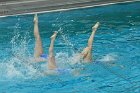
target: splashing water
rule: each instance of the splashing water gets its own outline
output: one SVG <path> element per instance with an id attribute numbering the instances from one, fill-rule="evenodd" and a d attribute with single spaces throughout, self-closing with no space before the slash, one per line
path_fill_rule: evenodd
<path id="1" fill-rule="evenodd" d="M 99 60 L 99 61 L 104 62 L 112 62 L 117 60 L 117 55 L 113 54 L 114 53 L 110 53 L 108 54 L 107 54 L 100 59 Z"/>
<path id="2" fill-rule="evenodd" d="M 13 38 L 12 38 L 10 43 L 11 43 L 12 46 L 11 51 L 12 56 L 8 59 L 4 60 L 5 61 L 1 63 L 0 68 L 0 69 L 4 70 L 5 68 L 7 69 L 3 72 L 3 70 L 0 74 L 4 74 L 3 75 L 4 76 L 0 76 L 2 77 L 6 79 L 6 78 L 10 79 L 19 78 L 23 78 L 28 79 L 34 77 L 42 76 L 42 70 L 43 68 L 43 73 L 47 68 L 47 63 L 43 64 L 37 64 L 29 60 L 28 59 L 32 58 L 32 54 L 30 52 L 28 48 L 28 44 L 30 43 L 29 34 L 30 33 L 27 33 L 23 36 L 22 36 L 18 33 L 17 32 Z M 73 53 L 72 57 L 69 57 L 68 53 L 62 52 L 58 52 L 60 53 L 56 53 L 56 61 L 59 68 L 70 69 L 71 69 L 74 64 L 78 63 L 79 59 L 79 58 L 75 57 L 77 56 L 73 51 Z M 71 44 L 70 41 L 69 42 L 67 38 L 63 38 L 68 42 L 65 43 Z M 5 74 L 2 73 L 6 73 L 7 74 Z"/>
<path id="3" fill-rule="evenodd" d="M 62 33 L 64 37 L 63 42 L 60 44 L 61 41 L 57 42 L 62 37 L 58 34 L 59 39 L 57 39 L 55 43 L 56 59 L 57 65 L 62 68 L 79 68 L 83 66 L 79 62 L 77 54 L 70 52 L 73 51 L 74 44 L 79 48 L 84 48 L 87 44 L 87 40 L 91 31 L 91 27 L 97 20 L 101 22 L 100 30 L 99 28 L 95 37 L 94 48 L 95 59 L 100 58 L 96 61 L 100 61 L 102 63 L 92 64 L 92 63 L 88 65 L 84 64 L 85 67 L 83 73 L 75 73 L 77 77 L 70 75 L 72 74 L 65 75 L 45 76 L 41 73 L 47 69 L 47 62 L 43 63 L 34 63 L 28 60 L 32 56 L 34 42 L 30 42 L 30 38 L 27 32 L 28 31 L 29 33 L 33 26 L 33 21 L 32 23 L 33 15 L 26 16 L 9 17 L 1 20 L 0 24 L 1 26 L 1 35 L 0 39 L 1 44 L 4 44 L 0 49 L 3 49 L 1 53 L 5 53 L 4 55 L 2 54 L 2 59 L 0 59 L 0 78 L 1 82 L 0 92 L 5 93 L 19 92 L 22 93 L 30 93 L 34 92 L 41 93 L 54 93 L 56 90 L 58 93 L 77 92 L 88 93 L 94 90 L 95 93 L 99 93 L 103 92 L 108 93 L 108 92 L 115 93 L 126 92 L 139 93 L 139 81 L 140 77 L 139 60 L 139 26 L 139 13 L 139 3 L 133 4 L 126 4 L 105 7 L 101 7 L 78 10 L 71 11 L 67 12 L 63 12 L 58 20 L 58 13 L 48 13 L 39 15 L 39 21 L 41 40 L 49 45 L 49 39 L 46 43 L 47 37 L 52 33 L 52 29 L 61 28 Z M 13 34 L 12 29 L 18 30 L 14 32 L 15 34 L 11 41 L 11 44 L 7 44 L 7 43 Z M 118 64 L 124 65 L 126 67 L 122 70 L 119 65 L 118 68 Z M 113 62 L 117 64 L 117 65 L 107 65 Z M 19 18 L 17 23 L 17 17 L 23 17 L 20 20 Z M 24 20 L 28 17 L 29 21 Z M 46 32 L 46 24 L 47 26 L 47 32 Z M 136 29 L 130 29 L 134 27 Z M 30 29 L 29 31 L 24 29 Z M 15 82 L 19 80 L 21 82 Z M 88 13 L 82 11 L 84 10 Z M 130 81 L 135 83 L 130 83 Z M 9 48 L 5 50 L 5 48 Z M 111 11 L 116 10 L 118 11 Z"/>
<path id="4" fill-rule="evenodd" d="M 25 78 L 29 78 L 33 77 L 36 73 L 38 73 L 37 69 L 35 68 L 31 65 L 30 66 L 31 61 L 30 63 L 27 59 L 29 59 L 30 56 L 31 58 L 31 53 L 29 52 L 28 47 L 27 48 L 29 41 L 30 43 L 30 39 L 27 40 L 28 36 L 28 32 L 25 36 L 21 36 L 18 32 L 12 39 L 11 42 L 12 46 L 11 51 L 11 57 L 7 59 L 3 60 L 4 61 L 0 63 L 1 64 L 0 67 L 2 73 L 0 73 L 2 76 L 2 78 L 10 78 L 8 79 L 13 78 L 11 79 L 16 78 L 21 78 L 19 77 Z M 5 73 L 7 74 L 2 74 Z"/>

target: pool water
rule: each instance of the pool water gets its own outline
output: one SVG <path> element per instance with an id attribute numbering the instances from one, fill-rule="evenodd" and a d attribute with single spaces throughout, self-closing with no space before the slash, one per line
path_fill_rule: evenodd
<path id="1" fill-rule="evenodd" d="M 74 69 L 74 74 L 73 72 L 63 73 L 55 75 L 46 75 L 45 73 L 47 70 L 47 62 L 37 63 L 31 62 L 27 59 L 33 56 L 34 46 L 35 42 L 33 34 L 33 15 L 25 15 L 6 17 L 0 18 L 0 93 L 140 93 L 140 34 L 140 2 L 132 2 L 134 3 L 129 3 L 112 5 L 90 8 L 48 13 L 38 14 L 39 20 L 39 24 L 40 34 L 42 39 L 44 51 L 47 55 L 50 42 L 50 37 L 54 31 L 59 31 L 55 44 L 55 55 L 57 64 L 60 68 L 69 69 Z M 98 20 L 101 24 L 95 36 L 95 40 L 93 46 L 93 54 L 94 60 L 91 64 L 87 64 L 77 63 L 76 58 L 74 56 L 76 51 L 81 51 L 87 45 L 87 41 L 91 33 L 91 28 Z"/>

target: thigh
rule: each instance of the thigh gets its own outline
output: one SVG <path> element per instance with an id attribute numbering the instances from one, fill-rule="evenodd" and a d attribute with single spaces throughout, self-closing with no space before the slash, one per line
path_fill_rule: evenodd
<path id="1" fill-rule="evenodd" d="M 49 56 L 49 62 L 50 62 L 54 63 L 55 61 L 55 57 L 53 56 Z"/>
<path id="2" fill-rule="evenodd" d="M 53 56 L 49 56 L 48 61 L 48 68 L 51 69 L 55 69 L 56 68 L 55 57 Z"/>

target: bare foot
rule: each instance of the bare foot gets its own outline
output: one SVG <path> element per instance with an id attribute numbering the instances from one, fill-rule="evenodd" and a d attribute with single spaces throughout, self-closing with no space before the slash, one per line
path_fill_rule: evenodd
<path id="1" fill-rule="evenodd" d="M 38 17 L 36 13 L 34 16 L 34 23 L 38 23 Z"/>
<path id="2" fill-rule="evenodd" d="M 58 32 L 56 30 L 53 35 L 49 38 L 54 39 L 55 39 L 57 35 Z"/>
<path id="3" fill-rule="evenodd" d="M 97 30 L 98 26 L 99 28 L 100 23 L 98 21 L 92 28 L 93 30 Z"/>

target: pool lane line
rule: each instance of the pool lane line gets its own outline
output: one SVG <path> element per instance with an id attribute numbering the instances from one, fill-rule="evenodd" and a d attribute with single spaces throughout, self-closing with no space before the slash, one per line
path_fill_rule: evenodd
<path id="1" fill-rule="evenodd" d="M 88 6 L 83 6 L 79 7 L 81 6 L 73 8 L 61 9 L 57 9 L 45 11 L 35 12 L 27 13 L 13 14 L 2 16 L 0 16 L 0 18 L 3 17 L 13 16 L 26 15 L 37 14 L 35 13 L 40 14 L 44 13 L 57 12 L 66 11 L 80 9 L 89 8 L 101 6 L 104 6 L 116 4 L 128 3 L 140 1 L 140 0 L 135 0 L 131 1 L 126 1 L 122 2 L 120 1 L 113 3 L 108 3 L 93 5 L 88 5 L 90 6 L 86 5 Z M 53 7 L 53 6 L 52 5 L 52 7 Z"/>

